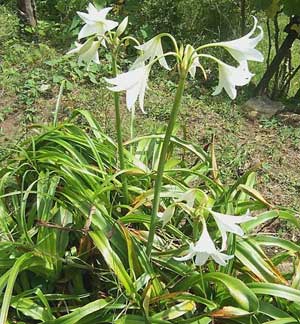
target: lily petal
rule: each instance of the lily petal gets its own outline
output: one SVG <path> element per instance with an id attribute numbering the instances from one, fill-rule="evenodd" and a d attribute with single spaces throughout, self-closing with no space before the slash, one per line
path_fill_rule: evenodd
<path id="1" fill-rule="evenodd" d="M 193 258 L 195 254 L 194 252 L 189 252 L 188 254 L 182 257 L 175 257 L 173 258 L 177 261 L 187 261 Z"/>
<path id="2" fill-rule="evenodd" d="M 199 254 L 201 253 L 196 254 L 195 263 L 196 265 L 200 266 L 204 265 L 207 261 L 209 257 L 209 254 L 204 252 L 203 253 Z"/>
<path id="3" fill-rule="evenodd" d="M 219 253 L 216 253 L 211 255 L 214 261 L 222 266 L 226 266 L 228 260 L 232 259 L 235 256 L 231 255 L 227 255 L 223 253 L 217 252 Z"/>
<path id="4" fill-rule="evenodd" d="M 244 235 L 244 231 L 242 229 L 238 224 L 241 224 L 248 221 L 253 220 L 253 218 L 248 211 L 244 216 L 238 216 L 228 215 L 220 213 L 210 210 L 210 212 L 214 218 L 219 229 L 221 233 L 222 241 L 222 246 L 221 250 L 225 250 L 226 249 L 227 239 L 227 233 L 232 233 L 237 235 L 242 236 Z"/>
<path id="5" fill-rule="evenodd" d="M 246 35 L 236 40 L 228 41 L 217 43 L 217 45 L 222 46 L 240 63 L 243 61 L 248 60 L 262 62 L 264 58 L 261 52 L 256 49 L 255 48 L 259 42 L 263 39 L 263 30 L 261 26 L 257 26 L 257 18 L 253 16 L 254 20 L 254 25 L 251 31 Z M 258 27 L 260 33 L 256 37 L 252 38 L 251 37 L 255 32 Z"/>
<path id="6" fill-rule="evenodd" d="M 154 37 L 145 43 L 141 45 L 137 46 L 134 47 L 142 52 L 142 55 L 138 57 L 136 61 L 134 62 L 133 66 L 137 67 L 142 63 L 144 63 L 148 61 L 148 60 L 152 61 L 156 58 L 159 58 L 159 62 L 161 66 L 168 70 L 171 70 L 167 63 L 166 59 L 165 59 L 161 42 L 161 36 L 159 35 Z"/>
<path id="7" fill-rule="evenodd" d="M 110 79 L 104 79 L 115 87 L 109 87 L 110 90 L 118 92 L 121 91 L 126 91 L 126 102 L 128 110 L 131 110 L 133 106 L 139 97 L 139 106 L 143 113 L 145 113 L 144 108 L 144 99 L 145 93 L 147 86 L 148 77 L 150 72 L 150 66 L 142 66 L 138 68 L 121 74 L 114 78 Z"/>
<path id="8" fill-rule="evenodd" d="M 227 93 L 232 100 L 236 98 L 237 93 L 236 86 L 242 86 L 248 84 L 251 80 L 254 74 L 250 73 L 247 62 L 242 60 L 241 64 L 237 68 L 229 65 L 221 61 L 218 61 L 219 69 L 219 83 L 212 95 L 218 95 L 222 91 L 223 87 Z"/>
<path id="9" fill-rule="evenodd" d="M 138 98 L 139 94 L 139 89 L 137 87 L 133 86 L 133 87 L 128 89 L 126 93 L 126 104 L 129 111 L 131 111 L 131 110 L 133 107 Z"/>
<path id="10" fill-rule="evenodd" d="M 204 265 L 207 261 L 210 256 L 216 263 L 225 266 L 229 259 L 233 258 L 233 256 L 225 255 L 227 254 L 222 253 L 216 249 L 215 245 L 210 236 L 207 229 L 206 223 L 203 220 L 203 228 L 202 233 L 199 239 L 195 244 L 191 244 L 187 255 L 179 258 L 174 258 L 175 260 L 180 261 L 185 261 L 189 260 L 195 256 L 196 256 L 195 261 L 196 265 L 200 266 Z"/>
<path id="11" fill-rule="evenodd" d="M 80 39 L 88 37 L 92 35 L 97 34 L 97 33 L 99 29 L 97 25 L 93 25 L 87 24 L 83 26 L 79 33 L 78 37 L 79 41 Z"/>

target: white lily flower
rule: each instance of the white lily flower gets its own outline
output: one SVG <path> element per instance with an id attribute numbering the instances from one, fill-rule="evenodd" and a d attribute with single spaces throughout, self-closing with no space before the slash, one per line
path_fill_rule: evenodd
<path id="1" fill-rule="evenodd" d="M 177 202 L 186 201 L 186 205 L 190 208 L 193 208 L 196 196 L 197 189 L 193 189 L 195 188 L 191 189 L 190 189 L 183 193 L 179 195 Z"/>
<path id="2" fill-rule="evenodd" d="M 189 72 L 192 77 L 195 78 L 196 70 L 197 67 L 201 67 L 199 60 L 199 58 L 196 53 L 194 53 L 193 58 L 193 62 L 188 72 Z"/>
<path id="3" fill-rule="evenodd" d="M 237 93 L 236 86 L 242 86 L 248 84 L 254 75 L 249 71 L 247 62 L 243 61 L 237 68 L 229 65 L 219 60 L 217 60 L 219 67 L 219 83 L 212 95 L 217 95 L 222 92 L 223 87 L 227 93 L 232 100 L 236 98 Z"/>
<path id="4" fill-rule="evenodd" d="M 142 51 L 142 55 L 138 57 L 134 63 L 133 64 L 133 68 L 138 67 L 143 64 L 150 59 L 152 62 L 155 58 L 159 58 L 159 62 L 161 66 L 168 70 L 171 70 L 166 61 L 165 57 L 162 56 L 164 55 L 161 40 L 161 36 L 157 35 L 150 40 L 143 44 L 138 46 L 135 46 L 135 48 Z"/>
<path id="5" fill-rule="evenodd" d="M 162 226 L 163 227 L 170 221 L 174 214 L 175 210 L 175 205 L 173 204 L 166 208 L 164 212 L 159 212 L 157 215 L 163 223 Z"/>
<path id="6" fill-rule="evenodd" d="M 88 13 L 81 12 L 77 12 L 81 19 L 86 23 L 80 31 L 77 39 L 81 39 L 92 35 L 103 36 L 106 32 L 111 30 L 118 26 L 118 23 L 114 21 L 106 19 L 106 16 L 112 8 L 110 7 L 99 10 L 91 3 L 87 7 Z"/>
<path id="7" fill-rule="evenodd" d="M 241 224 L 248 221 L 253 220 L 253 218 L 251 215 L 249 209 L 246 214 L 242 216 L 238 216 L 228 215 L 220 213 L 210 210 L 210 212 L 213 216 L 221 233 L 222 239 L 222 247 L 221 249 L 222 251 L 226 249 L 227 239 L 227 233 L 233 233 L 237 235 L 242 236 L 244 235 L 244 231 L 242 229 L 238 224 Z"/>
<path id="8" fill-rule="evenodd" d="M 195 264 L 199 266 L 204 265 L 207 261 L 210 256 L 214 261 L 222 266 L 226 265 L 227 261 L 233 258 L 233 256 L 224 254 L 217 250 L 207 230 L 206 224 L 203 222 L 203 228 L 201 236 L 199 240 L 194 244 L 190 244 L 189 253 L 185 256 L 173 259 L 180 261 L 186 261 L 196 256 L 195 260 Z"/>
<path id="9" fill-rule="evenodd" d="M 223 46 L 240 64 L 243 61 L 248 60 L 262 62 L 264 58 L 261 52 L 255 49 L 256 45 L 262 40 L 263 36 L 263 31 L 260 25 L 257 27 L 257 17 L 253 17 L 254 19 L 254 25 L 251 31 L 246 35 L 238 39 L 234 40 L 217 43 L 217 45 Z M 253 38 L 250 37 L 254 34 L 256 28 L 258 28 L 260 31 L 259 35 Z"/>
<path id="10" fill-rule="evenodd" d="M 123 73 L 112 79 L 104 79 L 115 87 L 108 87 L 109 90 L 117 92 L 122 91 L 126 91 L 126 102 L 129 112 L 133 107 L 139 97 L 139 105 L 143 113 L 145 113 L 144 108 L 144 99 L 145 93 L 147 86 L 148 77 L 150 72 L 150 66 L 142 66 L 134 70 L 131 70 L 125 73 Z"/>
<path id="11" fill-rule="evenodd" d="M 192 46 L 188 44 L 185 49 L 184 56 L 186 63 L 191 60 L 192 61 L 188 71 L 193 78 L 195 77 L 197 67 L 201 67 L 199 60 L 199 58 L 193 47 L 194 46 Z"/>
<path id="12" fill-rule="evenodd" d="M 73 54 L 78 53 L 79 55 L 78 61 L 79 63 L 84 62 L 89 63 L 93 60 L 96 64 L 100 64 L 98 50 L 100 45 L 100 41 L 94 41 L 92 37 L 91 39 L 87 40 L 84 44 L 81 44 L 77 42 L 75 42 L 76 48 L 73 49 L 68 52 L 67 55 L 69 54 Z"/>

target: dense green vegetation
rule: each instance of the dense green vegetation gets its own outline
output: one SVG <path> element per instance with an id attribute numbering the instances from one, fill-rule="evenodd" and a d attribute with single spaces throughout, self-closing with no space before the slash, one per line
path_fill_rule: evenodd
<path id="1" fill-rule="evenodd" d="M 145 102 L 146 116 L 137 110 L 135 117 L 125 109 L 125 97 L 121 96 L 123 167 L 120 158 L 119 133 L 115 126 L 115 105 L 118 95 L 109 91 L 104 77 L 112 77 L 114 70 L 112 63 L 114 56 L 107 49 L 100 47 L 101 65 L 78 63 L 77 58 L 65 55 L 83 25 L 75 11 L 86 11 L 87 1 L 37 1 L 38 27 L 21 26 L 12 0 L 0 7 L 1 70 L 0 89 L 1 157 L 0 180 L 0 324 L 13 323 L 138 323 L 296 323 L 300 321 L 298 208 L 299 177 L 296 161 L 300 146 L 300 131 L 279 117 L 248 120 L 241 108 L 265 72 L 266 64 L 250 62 L 250 69 L 257 74 L 249 86 L 239 90 L 238 100 L 230 101 L 225 95 L 211 97 L 212 89 L 217 85 L 218 67 L 208 69 L 206 82 L 197 72 L 196 80 L 188 76 L 181 110 L 167 148 L 157 214 L 153 247 L 149 244 L 160 156 L 165 138 L 165 125 L 172 117 L 173 97 L 179 92 L 177 71 L 184 65 L 179 63 L 171 72 L 163 72 L 157 64 L 153 69 Z M 235 1 L 162 1 L 146 0 L 141 3 L 130 0 L 123 2 L 106 2 L 115 6 L 109 18 L 121 22 L 125 15 L 130 14 L 130 21 L 125 36 L 138 29 L 136 36 L 142 43 L 157 33 L 171 31 L 181 42 L 194 44 L 240 37 L 243 23 Z M 214 258 L 199 266 L 197 259 L 181 260 L 207 229 L 214 245 L 223 248 L 224 237 L 214 212 L 240 220 L 249 218 L 248 209 L 254 217 L 241 225 L 243 232 L 228 233 L 227 244 L 222 252 L 233 256 L 224 266 Z M 125 72 L 135 59 L 136 51 L 127 44 L 121 51 L 118 68 Z M 288 101 L 297 93 L 299 82 L 296 77 L 282 99 Z M 256 8 L 250 0 L 246 5 L 247 19 L 245 29 L 251 29 L 252 20 L 249 14 Z M 217 49 L 217 56 L 233 65 L 233 59 L 224 51 Z M 266 37 L 258 47 L 266 57 L 269 50 Z M 289 21 L 284 15 L 277 17 L 281 30 Z M 284 13 L 290 15 L 291 6 L 282 1 Z M 273 1 L 265 2 L 258 8 L 265 10 Z M 171 52 L 172 42 L 167 41 L 164 46 Z M 206 248 L 207 236 L 199 248 Z M 278 39 L 283 41 L 285 34 L 279 33 Z M 292 50 L 296 52 L 300 45 L 296 43 Z M 232 15 L 228 29 L 228 12 Z M 281 192 L 271 191 L 279 185 Z M 137 9 L 141 14 L 131 18 Z M 260 22 L 266 19 L 260 11 Z M 167 62 L 173 66 L 177 60 Z M 179 22 L 170 30 L 175 21 Z"/>

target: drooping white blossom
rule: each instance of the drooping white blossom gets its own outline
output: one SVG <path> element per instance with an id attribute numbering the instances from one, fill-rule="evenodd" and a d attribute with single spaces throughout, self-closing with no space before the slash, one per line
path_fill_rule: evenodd
<path id="1" fill-rule="evenodd" d="M 120 74 L 116 77 L 111 79 L 104 79 L 110 84 L 114 86 L 107 88 L 111 90 L 117 92 L 122 91 L 126 91 L 126 103 L 128 110 L 132 109 L 138 98 L 139 100 L 139 106 L 143 113 L 145 113 L 144 108 L 144 102 L 145 92 L 147 87 L 147 83 L 150 71 L 150 67 L 144 65 L 136 69 Z"/>
<path id="2" fill-rule="evenodd" d="M 241 223 L 247 222 L 253 219 L 253 218 L 248 210 L 245 215 L 241 216 L 236 216 L 219 213 L 214 211 L 210 210 L 210 212 L 214 218 L 219 229 L 221 234 L 222 240 L 222 247 L 221 249 L 222 251 L 226 249 L 227 239 L 227 233 L 233 233 L 237 235 L 241 236 L 245 235 L 243 229 L 237 224 L 243 224 Z"/>
<path id="3" fill-rule="evenodd" d="M 225 266 L 228 260 L 234 257 L 233 256 L 222 253 L 218 251 L 207 230 L 207 227 L 205 223 L 203 223 L 203 228 L 202 233 L 199 239 L 195 244 L 191 242 L 189 249 L 188 254 L 182 257 L 177 257 L 173 259 L 180 261 L 186 261 L 195 258 L 195 265 L 201 266 L 205 264 L 210 257 L 217 263 L 221 265 L 221 266 Z"/>
<path id="4" fill-rule="evenodd" d="M 142 53 L 136 60 L 133 65 L 134 68 L 144 64 L 149 60 L 152 61 L 156 58 L 159 58 L 159 62 L 161 66 L 168 70 L 170 70 L 170 68 L 167 63 L 165 57 L 163 56 L 164 54 L 161 42 L 161 36 L 157 35 L 145 43 L 141 45 L 137 46 L 135 46 L 135 48 L 141 51 L 142 51 Z"/>
<path id="5" fill-rule="evenodd" d="M 247 62 L 245 61 L 241 62 L 239 66 L 235 67 L 227 64 L 219 60 L 217 60 L 219 68 L 219 81 L 218 85 L 212 95 L 217 95 L 221 93 L 223 87 L 231 99 L 235 99 L 237 94 L 236 86 L 243 86 L 249 83 L 251 79 L 254 75 L 249 71 Z"/>
<path id="6" fill-rule="evenodd" d="M 240 63 L 247 60 L 254 61 L 262 62 L 264 59 L 263 54 L 255 48 L 259 42 L 263 39 L 263 31 L 261 26 L 257 26 L 257 18 L 253 16 L 254 20 L 254 25 L 251 31 L 246 35 L 238 39 L 230 41 L 221 42 L 216 44 L 216 45 L 224 47 L 236 60 Z M 256 37 L 250 38 L 255 32 L 258 27 L 259 33 Z"/>
<path id="7" fill-rule="evenodd" d="M 88 63 L 92 61 L 96 63 L 96 64 L 100 64 L 98 50 L 100 45 L 100 41 L 94 41 L 92 37 L 91 39 L 87 40 L 84 44 L 81 44 L 77 42 L 74 43 L 76 47 L 68 52 L 69 55 L 77 53 L 79 55 L 78 60 L 79 63 L 83 62 Z"/>
<path id="8" fill-rule="evenodd" d="M 177 202 L 186 201 L 186 205 L 190 208 L 192 208 L 194 207 L 194 203 L 196 198 L 197 189 L 193 188 L 184 192 L 178 196 L 178 198 Z"/>
<path id="9" fill-rule="evenodd" d="M 163 227 L 170 221 L 174 214 L 175 210 L 175 205 L 173 204 L 169 206 L 163 211 L 165 212 L 159 212 L 157 216 L 158 216 L 161 221 L 163 222 L 162 227 Z"/>
<path id="10" fill-rule="evenodd" d="M 192 64 L 189 70 L 190 75 L 194 78 L 195 78 L 196 71 L 197 67 L 201 67 L 199 60 L 199 58 L 195 52 Z"/>
<path id="11" fill-rule="evenodd" d="M 188 44 L 185 48 L 184 55 L 184 59 L 186 62 L 186 64 L 190 63 L 188 71 L 190 75 L 194 78 L 195 76 L 197 67 L 201 67 L 197 53 L 194 48 L 194 47 Z"/>

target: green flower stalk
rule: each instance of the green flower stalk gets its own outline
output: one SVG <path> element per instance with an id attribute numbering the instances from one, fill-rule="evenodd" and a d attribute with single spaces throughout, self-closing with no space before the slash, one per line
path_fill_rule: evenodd
<path id="1" fill-rule="evenodd" d="M 75 42 L 76 47 L 68 52 L 67 54 L 78 54 L 78 62 L 80 63 L 84 62 L 88 64 L 92 62 L 100 65 L 99 54 L 98 50 L 101 45 L 107 48 L 107 44 L 111 48 L 112 54 L 112 66 L 113 76 L 118 77 L 117 59 L 119 46 L 122 42 L 119 37 L 124 33 L 128 23 L 128 19 L 127 17 L 121 22 L 119 27 L 117 22 L 107 19 L 106 16 L 112 8 L 110 7 L 98 10 L 94 5 L 90 3 L 87 9 L 88 13 L 78 12 L 78 14 L 85 24 L 80 31 L 78 36 L 78 40 L 86 38 L 88 39 L 82 44 L 78 42 Z M 126 166 L 125 163 L 123 143 L 120 110 L 120 99 L 119 94 L 115 91 L 114 96 L 115 113 L 116 125 L 117 141 L 119 162 L 121 170 L 125 170 Z M 123 173 L 121 177 L 124 198 L 124 202 L 128 205 L 129 201 L 128 187 L 126 177 Z M 118 27 L 115 31 L 112 30 Z"/>
<path id="2" fill-rule="evenodd" d="M 171 113 L 170 119 L 168 125 L 165 135 L 161 152 L 158 167 L 154 190 L 154 195 L 150 226 L 147 245 L 146 251 L 147 255 L 151 254 L 153 243 L 157 218 L 160 202 L 160 196 L 162 184 L 164 168 L 166 160 L 169 145 L 178 114 L 181 104 L 184 91 L 185 82 L 187 75 L 187 71 L 184 71 L 180 76 L 173 107 Z"/>
<path id="3" fill-rule="evenodd" d="M 114 96 L 115 116 L 115 120 L 117 136 L 118 154 L 119 159 L 120 167 L 121 170 L 125 170 L 124 148 L 123 145 L 122 128 L 121 124 L 120 107 L 120 97 L 118 92 L 114 92 Z M 122 184 L 124 199 L 125 204 L 128 204 L 129 202 L 128 186 L 127 182 L 126 175 L 122 174 L 121 176 Z M 117 64 L 116 57 L 117 56 L 113 55 L 112 63 L 113 73 L 116 77 L 117 75 Z"/>

